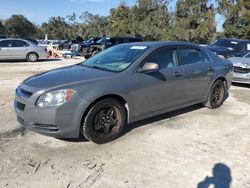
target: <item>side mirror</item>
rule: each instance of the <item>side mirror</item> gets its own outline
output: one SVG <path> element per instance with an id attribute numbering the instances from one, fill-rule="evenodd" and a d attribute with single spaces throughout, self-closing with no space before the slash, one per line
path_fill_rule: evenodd
<path id="1" fill-rule="evenodd" d="M 149 63 L 145 63 L 139 70 L 139 72 L 143 73 L 148 72 L 156 72 L 160 70 L 160 68 L 158 64 L 157 63 L 147 62 Z"/>

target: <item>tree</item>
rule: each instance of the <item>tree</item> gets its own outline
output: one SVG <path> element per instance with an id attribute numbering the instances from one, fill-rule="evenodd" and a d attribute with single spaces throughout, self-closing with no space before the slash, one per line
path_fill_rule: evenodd
<path id="1" fill-rule="evenodd" d="M 80 17 L 81 21 L 82 19 L 84 29 L 85 29 L 84 33 L 85 33 L 84 35 L 88 37 L 93 37 L 102 36 L 107 34 L 108 18 L 104 16 L 94 15 L 88 12 L 88 11 L 84 11 Z"/>
<path id="2" fill-rule="evenodd" d="M 48 22 L 49 23 L 43 23 L 39 29 L 39 37 L 44 37 L 46 33 L 47 35 L 48 33 L 48 37 L 52 39 L 67 39 L 71 37 L 70 35 L 70 31 L 71 27 L 70 26 L 65 20 L 65 18 L 59 16 L 57 17 L 51 17 Z"/>
<path id="3" fill-rule="evenodd" d="M 221 14 L 225 16 L 226 19 L 223 25 L 225 37 L 232 37 L 250 39 L 250 1 L 248 0 L 236 0 L 238 1 L 232 0 L 221 0 L 219 4 L 219 8 L 218 9 Z"/>
<path id="4" fill-rule="evenodd" d="M 189 41 L 199 43 L 206 43 L 210 41 L 215 35 L 216 28 L 215 21 L 215 13 L 213 5 L 208 6 L 208 0 L 194 0 L 192 1 L 178 0 L 176 10 L 174 14 L 174 19 L 171 28 L 167 31 L 166 36 L 167 39 L 174 40 Z"/>
<path id="5" fill-rule="evenodd" d="M 7 35 L 10 37 L 31 37 L 35 35 L 37 30 L 35 25 L 32 23 L 26 18 L 22 15 L 12 15 L 11 18 L 7 19 L 5 24 L 6 30 Z"/>
<path id="6" fill-rule="evenodd" d="M 125 3 L 121 3 L 117 8 L 114 8 L 110 10 L 110 14 L 109 21 L 110 23 L 109 28 L 109 33 L 112 35 L 131 35 L 131 14 L 130 7 L 126 6 Z"/>
<path id="7" fill-rule="evenodd" d="M 161 40 L 164 38 L 164 34 L 168 24 L 167 1 L 161 0 L 140 0 L 137 5 L 132 7 L 128 7 L 125 3 L 121 3 L 117 8 L 111 9 L 109 19 L 110 23 L 109 28 L 111 34 L 116 35 L 127 35 L 142 36 L 146 40 Z"/>
<path id="8" fill-rule="evenodd" d="M 0 35 L 5 35 L 6 33 L 5 34 L 6 30 L 5 32 L 5 27 L 0 19 Z"/>

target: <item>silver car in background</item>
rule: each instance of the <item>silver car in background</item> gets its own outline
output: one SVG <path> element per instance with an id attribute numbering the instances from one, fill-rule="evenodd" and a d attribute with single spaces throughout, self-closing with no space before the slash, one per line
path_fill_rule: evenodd
<path id="1" fill-rule="evenodd" d="M 22 39 L 0 39 L 0 60 L 20 60 L 24 59 L 30 62 L 35 62 L 39 59 L 43 59 L 48 57 L 48 54 L 45 47 L 39 46 L 38 46 L 30 41 Z"/>
<path id="2" fill-rule="evenodd" d="M 233 64 L 234 68 L 233 75 L 233 79 L 232 81 L 236 83 L 241 83 L 250 84 L 250 53 L 249 53 L 242 57 L 234 57 L 227 59 L 230 60 Z"/>

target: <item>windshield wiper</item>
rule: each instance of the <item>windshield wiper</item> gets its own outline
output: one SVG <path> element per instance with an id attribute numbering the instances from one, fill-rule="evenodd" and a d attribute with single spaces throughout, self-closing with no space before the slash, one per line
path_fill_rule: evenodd
<path id="1" fill-rule="evenodd" d="M 108 68 L 96 66 L 97 65 L 91 66 L 82 64 L 82 66 L 85 66 L 89 68 L 92 68 L 100 70 L 108 71 L 112 72 L 112 70 L 108 69 Z"/>

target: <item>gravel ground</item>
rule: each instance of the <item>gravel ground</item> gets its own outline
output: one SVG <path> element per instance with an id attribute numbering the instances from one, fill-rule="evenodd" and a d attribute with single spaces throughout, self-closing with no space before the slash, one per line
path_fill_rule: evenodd
<path id="1" fill-rule="evenodd" d="M 43 61 L 36 63 L 11 62 L 5 63 L 0 61 L 0 160 L 0 187 L 42 187 L 62 188 L 91 187 L 111 187 L 138 188 L 142 187 L 185 188 L 206 187 L 211 187 L 222 188 L 224 184 L 226 188 L 246 188 L 250 187 L 250 90 L 248 85 L 236 85 L 232 86 L 229 97 L 221 108 L 212 110 L 197 105 L 142 121 L 126 126 L 124 133 L 120 138 L 110 143 L 102 145 L 97 145 L 82 139 L 75 139 L 61 140 L 44 136 L 36 133 L 24 130 L 18 125 L 13 108 L 14 90 L 22 80 L 28 76 L 54 68 L 74 64 L 82 60 L 55 60 L 53 61 Z"/>

